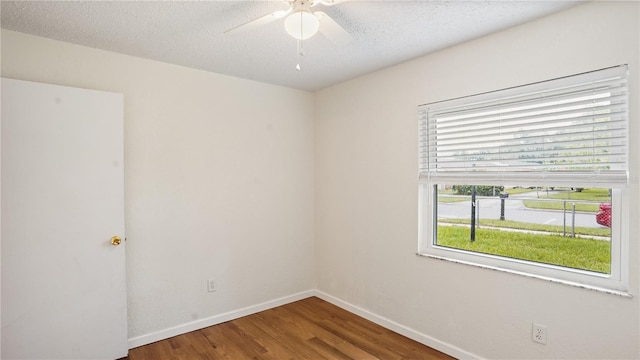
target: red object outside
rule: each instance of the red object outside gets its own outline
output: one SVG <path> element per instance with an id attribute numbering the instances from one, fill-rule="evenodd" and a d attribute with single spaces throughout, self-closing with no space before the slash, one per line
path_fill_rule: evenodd
<path id="1" fill-rule="evenodd" d="M 600 206 L 599 210 L 596 214 L 596 222 L 601 225 L 608 227 L 611 227 L 611 204 L 609 203 L 601 203 Z"/>

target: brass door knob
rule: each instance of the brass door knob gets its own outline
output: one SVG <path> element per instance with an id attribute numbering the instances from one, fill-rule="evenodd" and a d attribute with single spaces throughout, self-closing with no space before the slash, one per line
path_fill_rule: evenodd
<path id="1" fill-rule="evenodd" d="M 118 246 L 121 242 L 121 238 L 117 236 L 113 236 L 111 239 L 111 244 L 114 246 Z"/>

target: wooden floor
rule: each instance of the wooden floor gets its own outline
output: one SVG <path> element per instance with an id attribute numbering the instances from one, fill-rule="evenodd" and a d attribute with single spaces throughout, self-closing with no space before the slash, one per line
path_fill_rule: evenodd
<path id="1" fill-rule="evenodd" d="M 404 359 L 453 359 L 444 354 L 391 331 L 315 297 L 306 299 L 231 321 L 130 350 L 127 360 L 204 359 L 314 359 L 379 359 L 383 360 Z"/>

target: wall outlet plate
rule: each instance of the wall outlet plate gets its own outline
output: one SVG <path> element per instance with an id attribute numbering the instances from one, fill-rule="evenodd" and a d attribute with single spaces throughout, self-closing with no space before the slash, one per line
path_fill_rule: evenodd
<path id="1" fill-rule="evenodd" d="M 215 279 L 211 279 L 207 280 L 207 291 L 210 292 L 215 292 L 217 289 L 217 287 Z"/>
<path id="2" fill-rule="evenodd" d="M 542 344 L 547 344 L 547 330 L 546 326 L 534 323 L 533 322 L 532 335 L 532 340 L 535 342 Z"/>

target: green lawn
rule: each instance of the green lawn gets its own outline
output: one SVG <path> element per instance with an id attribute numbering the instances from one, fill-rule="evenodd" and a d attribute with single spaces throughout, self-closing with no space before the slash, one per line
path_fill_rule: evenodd
<path id="1" fill-rule="evenodd" d="M 594 203 L 576 203 L 576 211 L 596 213 L 599 209 L 599 204 L 605 202 L 610 202 L 611 200 L 609 193 L 609 189 L 593 188 L 587 188 L 580 192 L 574 191 L 562 191 L 558 193 L 551 194 L 547 196 L 545 192 L 540 192 L 544 195 L 539 198 L 544 199 L 573 200 L 584 201 L 594 201 Z M 552 201 L 523 200 L 525 206 L 529 208 L 555 210 L 563 210 L 563 205 L 565 206 L 565 210 L 572 210 L 572 202 Z"/>
<path id="2" fill-rule="evenodd" d="M 536 209 L 557 210 L 563 210 L 563 205 L 565 206 L 565 210 L 570 211 L 572 210 L 572 202 L 555 202 L 545 201 L 527 200 L 523 200 L 524 207 Z M 596 213 L 599 208 L 599 204 L 581 203 L 576 203 L 575 211 L 585 212 L 589 212 Z"/>
<path id="3" fill-rule="evenodd" d="M 539 199 L 575 200 L 578 201 L 593 201 L 593 203 L 576 203 L 576 211 L 596 213 L 599 209 L 599 204 L 605 202 L 611 202 L 608 189 L 594 188 L 586 188 L 579 192 L 555 188 L 561 192 L 547 195 L 547 189 L 543 189 L 539 190 L 519 187 L 520 188 L 509 188 L 504 191 L 511 195 L 515 195 L 525 193 L 535 193 L 539 195 Z M 552 201 L 524 200 L 523 203 L 526 208 L 562 211 L 564 206 L 567 211 L 572 211 L 572 202 Z M 451 197 L 447 196 L 439 196 L 437 201 L 445 203 L 470 201 L 470 196 Z M 452 195 L 451 190 L 438 191 L 440 195 Z"/>
<path id="4" fill-rule="evenodd" d="M 563 266 L 572 268 L 581 269 L 603 273 L 610 273 L 610 245 L 608 241 L 572 238 L 555 235 L 545 235 L 485 229 L 476 229 L 476 242 L 470 242 L 470 228 L 463 226 L 438 226 L 438 245 L 507 257 Z"/>
<path id="5" fill-rule="evenodd" d="M 563 234 L 563 226 L 559 225 L 536 224 L 534 223 L 520 222 L 508 220 L 488 219 L 480 219 L 480 225 L 484 226 L 524 230 L 541 231 L 557 234 Z M 575 232 L 576 235 L 598 236 L 603 237 L 611 237 L 611 228 L 576 227 Z M 442 223 L 463 224 L 470 225 L 470 219 L 458 219 L 448 218 L 446 219 L 438 219 L 438 222 Z M 571 227 L 567 227 L 567 234 L 571 231 Z"/>
<path id="6" fill-rule="evenodd" d="M 564 191 L 554 194 L 550 195 L 549 198 L 558 199 L 583 200 L 595 201 L 600 202 L 609 202 L 610 200 L 609 189 L 605 188 L 584 188 L 581 192 L 573 191 Z"/>
<path id="7" fill-rule="evenodd" d="M 465 201 L 470 202 L 472 197 L 468 196 L 438 196 L 438 202 L 443 203 L 463 202 Z"/>
<path id="8" fill-rule="evenodd" d="M 505 192 L 511 195 L 515 195 L 525 193 L 534 192 L 537 190 L 533 189 L 525 188 L 517 187 L 519 188 L 507 188 L 506 187 Z"/>

